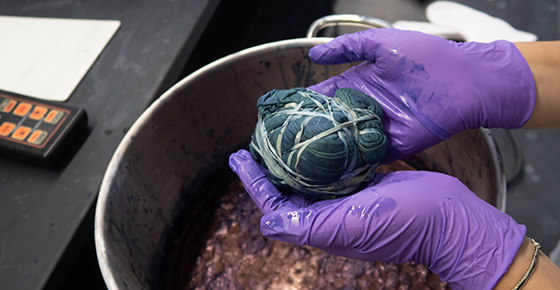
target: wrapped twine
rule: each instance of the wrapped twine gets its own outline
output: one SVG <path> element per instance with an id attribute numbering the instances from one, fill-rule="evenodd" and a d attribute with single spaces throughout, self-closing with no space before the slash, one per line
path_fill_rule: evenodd
<path id="1" fill-rule="evenodd" d="M 373 180 L 375 169 L 386 153 L 387 145 L 381 121 L 383 112 L 380 105 L 372 98 L 358 91 L 346 88 L 339 89 L 332 98 L 304 88 L 295 88 L 287 90 L 273 90 L 260 97 L 257 103 L 259 113 L 258 120 L 250 145 L 252 157 L 268 169 L 267 178 L 276 186 L 280 188 L 290 187 L 296 194 L 302 195 L 311 200 L 322 200 L 350 194 L 357 190 L 362 183 Z"/>

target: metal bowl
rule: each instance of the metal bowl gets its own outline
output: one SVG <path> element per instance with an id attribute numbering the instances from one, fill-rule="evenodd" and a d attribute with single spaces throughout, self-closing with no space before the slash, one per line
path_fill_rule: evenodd
<path id="1" fill-rule="evenodd" d="M 257 118 L 256 99 L 269 90 L 311 85 L 343 72 L 353 64 L 326 67 L 314 64 L 308 59 L 308 49 L 316 45 L 327 42 L 328 37 L 282 41 L 259 46 L 236 53 L 212 63 L 185 78 L 166 92 L 144 112 L 127 133 L 110 162 L 101 186 L 95 217 L 95 243 L 100 267 L 108 289 L 161 289 L 161 281 L 167 277 L 162 266 L 163 258 L 173 243 L 171 232 L 185 221 L 177 221 L 179 213 L 183 219 L 196 219 L 196 211 L 204 197 L 203 181 L 220 182 L 220 173 L 227 169 L 227 156 L 241 148 L 247 148 Z M 439 171 L 456 176 L 483 199 L 502 210 L 505 206 L 505 182 L 501 159 L 494 140 L 489 131 L 483 129 L 464 132 L 407 160 L 419 169 Z"/>

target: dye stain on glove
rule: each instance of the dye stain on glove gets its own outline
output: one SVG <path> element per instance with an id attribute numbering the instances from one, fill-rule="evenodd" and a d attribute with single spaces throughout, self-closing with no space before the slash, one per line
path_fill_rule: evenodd
<path id="1" fill-rule="evenodd" d="M 383 131 L 382 119 L 383 113 L 380 105 L 372 98 L 358 91 L 347 88 L 338 89 L 332 98 L 304 88 L 296 88 L 285 90 L 273 90 L 258 98 L 258 120 L 250 145 L 252 157 L 268 169 L 268 178 L 278 189 L 289 188 L 295 193 L 312 200 L 322 200 L 350 194 L 357 190 L 362 183 L 373 180 L 375 169 L 385 155 L 387 148 L 387 141 Z"/>

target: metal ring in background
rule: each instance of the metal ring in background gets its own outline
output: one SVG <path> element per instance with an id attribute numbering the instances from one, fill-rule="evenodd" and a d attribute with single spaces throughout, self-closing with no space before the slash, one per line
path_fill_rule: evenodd
<path id="1" fill-rule="evenodd" d="M 386 21 L 377 18 L 353 14 L 338 14 L 336 15 L 330 15 L 322 17 L 314 21 L 308 29 L 306 37 L 311 38 L 316 37 L 319 31 L 325 28 L 335 26 L 341 25 L 362 27 L 369 28 L 393 28 L 392 24 Z"/>
<path id="2" fill-rule="evenodd" d="M 512 144 L 513 149 L 514 153 L 514 163 L 512 171 L 506 181 L 508 185 L 511 185 L 520 175 L 522 171 L 524 160 L 521 148 L 515 137 L 511 132 L 510 130 L 505 130 L 506 133 Z"/>

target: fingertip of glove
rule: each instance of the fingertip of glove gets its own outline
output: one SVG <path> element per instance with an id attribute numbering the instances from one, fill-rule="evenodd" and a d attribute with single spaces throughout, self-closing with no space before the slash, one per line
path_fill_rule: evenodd
<path id="1" fill-rule="evenodd" d="M 325 65 L 329 64 L 325 62 L 324 57 L 330 50 L 325 44 L 321 44 L 313 47 L 310 49 L 308 54 L 310 59 L 315 63 Z"/>
<path id="2" fill-rule="evenodd" d="M 293 224 L 287 223 L 275 212 L 270 213 L 266 214 L 261 218 L 261 223 L 260 227 L 261 233 L 265 237 L 280 241 L 298 245 L 309 245 L 308 238 L 309 236 L 307 231 L 303 228 L 299 226 L 294 226 Z"/>
<path id="3" fill-rule="evenodd" d="M 252 160 L 251 153 L 249 151 L 242 149 L 241 149 L 236 152 L 232 154 L 239 158 L 246 160 Z"/>
<path id="4" fill-rule="evenodd" d="M 247 151 L 242 149 L 230 155 L 229 160 L 229 165 L 236 175 L 241 164 L 250 160 L 252 160 L 251 154 Z"/>
<path id="5" fill-rule="evenodd" d="M 282 220 L 273 212 L 269 212 L 264 215 L 261 219 L 260 229 L 263 236 L 271 238 L 278 239 L 278 235 L 283 233 L 287 230 L 283 226 Z"/>

